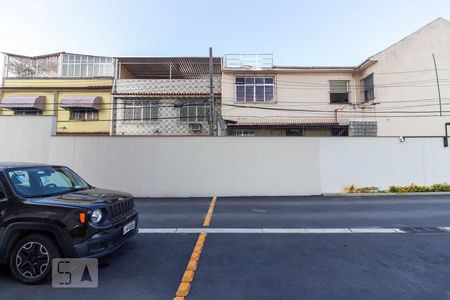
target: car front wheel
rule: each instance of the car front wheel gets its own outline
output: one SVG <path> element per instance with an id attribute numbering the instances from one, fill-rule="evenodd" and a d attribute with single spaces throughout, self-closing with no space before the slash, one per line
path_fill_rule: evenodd
<path id="1" fill-rule="evenodd" d="M 60 257 L 60 252 L 52 239 L 44 235 L 36 234 L 31 234 L 19 240 L 16 244 L 11 253 L 10 260 L 10 267 L 12 272 L 15 277 L 24 283 L 31 284 L 42 282 L 48 277 L 51 272 L 51 267 L 52 259 L 55 258 Z"/>

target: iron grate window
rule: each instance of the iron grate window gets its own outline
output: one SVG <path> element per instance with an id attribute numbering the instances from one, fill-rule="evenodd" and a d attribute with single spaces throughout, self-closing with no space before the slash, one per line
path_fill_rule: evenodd
<path id="1" fill-rule="evenodd" d="M 129 100 L 124 102 L 124 106 L 123 111 L 125 121 L 154 121 L 158 120 L 158 111 L 159 107 L 157 102 L 142 100 Z"/>
<path id="2" fill-rule="evenodd" d="M 98 110 L 92 109 L 71 109 L 70 112 L 70 120 L 98 120 L 99 118 L 99 114 Z"/>
<path id="3" fill-rule="evenodd" d="M 236 77 L 235 81 L 236 93 L 236 102 L 274 102 L 274 77 Z"/>
<path id="4" fill-rule="evenodd" d="M 14 109 L 14 115 L 23 116 L 39 116 L 43 114 L 43 111 L 38 109 L 30 108 L 21 108 L 23 109 L 16 108 L 18 109 Z"/>
<path id="5" fill-rule="evenodd" d="M 207 103 L 188 103 L 183 105 L 180 109 L 180 121 L 183 122 L 205 122 L 209 120 L 210 114 L 210 105 Z"/>

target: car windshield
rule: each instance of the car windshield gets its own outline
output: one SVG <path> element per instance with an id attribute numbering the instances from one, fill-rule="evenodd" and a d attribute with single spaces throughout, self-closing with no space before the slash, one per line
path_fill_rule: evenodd
<path id="1" fill-rule="evenodd" d="M 68 168 L 64 167 L 57 167 L 43 166 L 41 167 L 32 167 L 9 169 L 7 171 L 9 181 L 18 195 L 28 198 L 33 198 L 50 196 L 62 194 L 79 190 L 88 189 L 89 185 L 79 176 Z"/>

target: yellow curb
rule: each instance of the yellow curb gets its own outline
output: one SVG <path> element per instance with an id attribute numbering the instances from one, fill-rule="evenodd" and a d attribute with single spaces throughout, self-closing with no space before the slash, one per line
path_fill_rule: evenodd
<path id="1" fill-rule="evenodd" d="M 186 283 L 182 282 L 179 287 L 176 294 L 177 297 L 185 297 L 189 294 L 190 288 L 190 283 Z"/>
<path id="2" fill-rule="evenodd" d="M 195 273 L 194 271 L 185 271 L 185 272 L 182 278 L 182 282 L 191 283 L 193 281 Z"/>
<path id="3" fill-rule="evenodd" d="M 186 268 L 187 271 L 195 271 L 197 268 L 197 261 L 191 260 L 190 260 Z"/>
<path id="4" fill-rule="evenodd" d="M 172 300 L 185 300 L 185 297 L 176 297 Z"/>
<path id="5" fill-rule="evenodd" d="M 197 261 L 200 259 L 200 253 L 198 252 L 193 252 L 191 256 L 190 260 L 194 260 Z"/>

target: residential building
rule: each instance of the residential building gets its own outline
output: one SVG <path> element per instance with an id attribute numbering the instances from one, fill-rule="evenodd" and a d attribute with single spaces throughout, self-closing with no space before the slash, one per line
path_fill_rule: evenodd
<path id="1" fill-rule="evenodd" d="M 0 89 L 0 116 L 56 116 L 56 134 L 90 134 L 109 135 L 111 120 L 111 92 L 114 75 L 114 59 L 110 57 L 102 57 L 61 52 L 52 54 L 31 57 L 8 53 L 4 53 L 3 85 Z"/>
<path id="2" fill-rule="evenodd" d="M 450 21 L 439 18 L 393 45 L 369 58 L 357 66 L 338 67 L 334 66 L 323 67 L 278 66 L 273 64 L 273 58 L 271 54 L 253 55 L 225 55 L 222 79 L 222 116 L 227 125 L 225 134 L 243 136 L 413 136 L 442 136 L 444 132 L 444 124 L 450 121 Z M 433 60 L 433 55 L 436 61 L 436 69 Z M 436 74 L 439 78 L 439 90 L 437 78 Z"/>
<path id="3" fill-rule="evenodd" d="M 214 115 L 220 115 L 221 78 L 222 59 L 218 57 L 213 57 L 211 66 L 209 57 L 117 57 L 117 73 L 113 88 L 113 114 L 112 133 L 116 135 L 210 135 L 214 134 Z M 211 91 L 210 69 L 212 73 L 212 89 Z M 213 101 L 215 104 L 214 113 L 211 109 Z"/>

